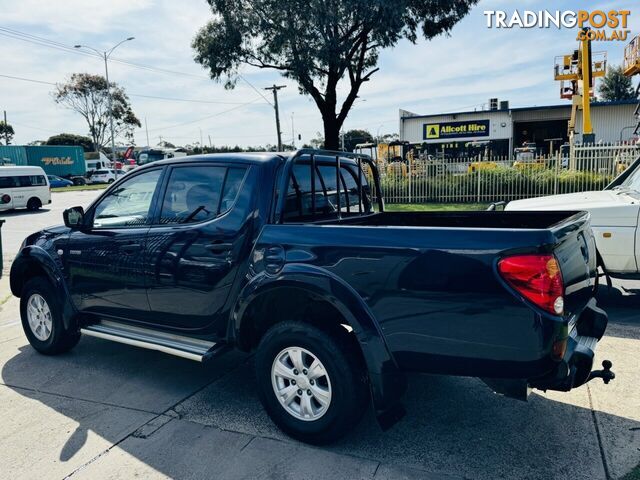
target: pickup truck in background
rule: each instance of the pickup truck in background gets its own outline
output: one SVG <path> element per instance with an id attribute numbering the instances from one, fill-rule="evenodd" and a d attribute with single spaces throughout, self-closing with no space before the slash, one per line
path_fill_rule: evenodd
<path id="1" fill-rule="evenodd" d="M 481 377 L 497 392 L 526 400 L 529 387 L 567 391 L 600 376 L 606 383 L 614 376 L 607 361 L 603 370 L 592 371 L 595 347 L 605 331 L 608 315 L 596 306 L 596 250 L 587 212 L 519 212 L 385 213 L 377 170 L 368 156 L 304 149 L 296 153 L 219 154 L 158 161 L 136 169 L 110 186 L 86 211 L 77 206 L 64 212 L 65 226 L 52 227 L 28 236 L 12 265 L 10 282 L 12 293 L 20 298 L 23 329 L 31 345 L 42 354 L 56 354 L 69 350 L 85 335 L 155 350 L 202 362 L 214 360 L 232 347 L 254 354 L 258 395 L 273 421 L 291 436 L 312 443 L 330 442 L 350 431 L 371 403 L 383 427 L 389 426 L 403 414 L 399 401 L 406 387 L 407 371 Z"/>
<path id="2" fill-rule="evenodd" d="M 578 210 L 588 211 L 591 216 L 591 226 L 594 233 L 597 249 L 601 259 L 601 266 L 610 277 L 624 279 L 640 279 L 640 157 L 629 168 L 602 191 L 590 191 L 577 193 L 556 195 L 513 201 L 506 205 L 505 211 L 561 211 L 568 208 Z"/>

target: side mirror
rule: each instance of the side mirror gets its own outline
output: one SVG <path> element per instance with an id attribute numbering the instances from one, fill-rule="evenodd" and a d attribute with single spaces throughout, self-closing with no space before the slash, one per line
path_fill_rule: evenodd
<path id="1" fill-rule="evenodd" d="M 84 224 L 84 211 L 83 207 L 74 207 L 64 210 L 63 215 L 65 227 L 66 226 L 73 229 L 80 229 Z"/>

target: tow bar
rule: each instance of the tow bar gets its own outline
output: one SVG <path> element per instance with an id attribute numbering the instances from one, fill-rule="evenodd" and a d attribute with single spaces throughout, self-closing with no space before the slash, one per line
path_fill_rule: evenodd
<path id="1" fill-rule="evenodd" d="M 586 382 L 588 382 L 595 378 L 602 378 L 604 383 L 607 384 L 615 378 L 615 373 L 611 370 L 612 366 L 612 362 L 608 360 L 605 360 L 602 362 L 603 370 L 597 370 L 591 371 L 589 377 Z"/>

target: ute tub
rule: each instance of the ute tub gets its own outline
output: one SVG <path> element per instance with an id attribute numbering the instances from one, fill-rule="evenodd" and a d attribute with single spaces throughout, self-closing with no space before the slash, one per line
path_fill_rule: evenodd
<path id="1" fill-rule="evenodd" d="M 384 212 L 366 216 L 347 218 L 338 221 L 334 220 L 330 223 L 377 227 L 433 227 L 456 228 L 507 229 L 524 229 L 543 230 L 559 228 L 564 223 L 588 219 L 588 213 L 575 211 L 512 211 L 499 212 L 493 211 L 465 211 L 463 212 Z"/>
<path id="2" fill-rule="evenodd" d="M 581 314 L 594 293 L 596 274 L 596 252 L 587 212 L 480 212 L 394 213 L 390 212 L 315 223 L 299 223 L 265 226 L 255 248 L 265 251 L 275 245 L 281 253 L 284 271 L 291 270 L 293 266 L 300 272 L 311 267 L 348 286 L 345 291 L 366 311 L 392 357 L 400 369 L 443 374 L 516 379 L 538 378 L 552 371 L 558 363 L 552 356 L 553 343 L 559 338 L 567 338 L 570 317 Z M 566 316 L 551 315 L 529 302 L 507 285 L 497 271 L 497 264 L 504 256 L 529 254 L 555 254 L 562 272 L 566 290 L 565 301 Z M 339 298 L 334 286 L 329 289 L 329 299 Z"/>

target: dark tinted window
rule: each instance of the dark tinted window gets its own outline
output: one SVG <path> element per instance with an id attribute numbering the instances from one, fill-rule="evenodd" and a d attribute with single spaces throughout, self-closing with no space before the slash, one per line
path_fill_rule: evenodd
<path id="1" fill-rule="evenodd" d="M 15 177 L 0 177 L 0 188 L 12 188 L 16 186 Z"/>
<path id="2" fill-rule="evenodd" d="M 16 177 L 17 182 L 20 187 L 41 186 L 47 186 L 44 175 L 33 175 L 31 176 L 22 176 Z"/>
<path id="3" fill-rule="evenodd" d="M 232 207 L 234 203 L 247 170 L 243 168 L 229 168 L 227 171 L 222 200 L 221 201 L 219 213 L 224 213 Z"/>
<path id="4" fill-rule="evenodd" d="M 297 164 L 294 167 L 287 194 L 285 201 L 284 216 L 285 220 L 294 220 L 306 215 L 310 215 L 312 210 L 311 165 Z M 324 185 L 316 169 L 315 181 L 316 203 L 315 205 L 316 213 L 329 213 L 330 209 L 326 198 Z"/>
<path id="5" fill-rule="evenodd" d="M 237 194 L 245 172 L 243 168 L 228 168 L 220 166 L 186 166 L 173 169 L 167 186 L 160 217 L 160 224 L 185 223 L 192 223 L 205 221 L 214 218 L 228 209 L 232 206 Z"/>
<path id="6" fill-rule="evenodd" d="M 335 216 L 338 210 L 338 191 L 340 195 L 340 210 L 343 214 L 356 214 L 360 213 L 357 169 L 346 165 L 341 166 L 338 186 L 336 182 L 336 165 L 317 165 L 315 179 L 315 216 L 312 207 L 311 171 L 311 164 L 296 164 L 290 181 L 284 208 L 284 220 L 289 221 L 300 221 Z M 371 213 L 371 203 L 366 176 L 362 174 L 362 213 Z"/>

